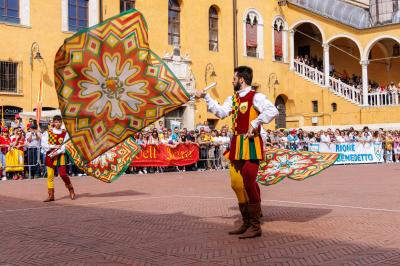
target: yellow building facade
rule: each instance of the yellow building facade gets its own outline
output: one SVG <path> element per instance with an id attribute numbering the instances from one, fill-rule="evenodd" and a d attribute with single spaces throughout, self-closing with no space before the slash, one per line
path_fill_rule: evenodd
<path id="1" fill-rule="evenodd" d="M 281 113 L 278 125 L 270 126 L 298 127 L 316 125 L 350 125 L 400 122 L 400 105 L 398 94 L 380 95 L 368 92 L 368 80 L 383 84 L 400 81 L 400 62 L 395 53 L 395 48 L 400 42 L 400 32 L 399 23 L 361 28 L 320 14 L 315 10 L 299 5 L 297 1 L 233 0 L 143 0 L 127 1 L 134 4 L 136 9 L 142 12 L 147 20 L 151 47 L 161 57 L 171 54 L 174 48 L 169 39 L 169 5 L 173 2 L 179 6 L 179 44 L 180 56 L 185 58 L 193 78 L 191 87 L 202 88 L 214 81 L 218 83 L 217 88 L 211 91 L 212 96 L 222 102 L 232 93 L 233 70 L 235 65 L 248 65 L 254 69 L 254 79 L 259 91 L 266 94 L 272 102 L 277 104 Z M 90 26 L 121 12 L 121 0 L 14 0 L 18 3 L 19 21 L 0 21 L 0 71 L 5 75 L 13 74 L 14 82 L 0 83 L 0 106 L 4 107 L 6 118 L 10 120 L 17 111 L 32 111 L 35 107 L 41 76 L 44 84 L 43 106 L 50 109 L 59 107 L 54 87 L 53 67 L 55 54 L 65 38 L 69 37 L 75 32 L 71 27 L 71 2 L 86 5 L 85 22 Z M 195 126 L 207 120 L 217 127 L 230 123 L 228 119 L 220 121 L 206 111 L 206 105 L 201 101 L 196 101 L 194 111 L 190 114 Z M 340 81 L 340 77 L 330 77 L 329 72 L 333 66 L 340 75 L 344 73 L 353 74 L 360 78 L 363 84 L 353 87 Z M 217 49 L 210 45 L 210 6 L 218 12 L 213 21 L 217 23 L 217 39 Z M 322 62 L 320 68 L 305 66 L 295 59 L 302 55 L 308 55 Z M 14 71 L 4 70 L 10 63 Z M 281 50 L 277 56 L 277 43 Z"/>

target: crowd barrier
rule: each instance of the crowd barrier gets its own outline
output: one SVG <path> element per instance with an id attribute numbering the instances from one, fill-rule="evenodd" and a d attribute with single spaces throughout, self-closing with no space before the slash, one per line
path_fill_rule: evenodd
<path id="1" fill-rule="evenodd" d="M 134 160 L 128 171 L 136 173 L 141 169 L 152 168 L 157 169 L 153 171 L 196 170 L 229 169 L 229 162 L 223 155 L 228 147 L 227 145 L 205 144 L 200 145 L 193 143 L 188 146 L 184 146 L 185 144 L 179 144 L 176 149 L 161 149 L 162 145 L 157 146 L 153 145 L 146 145 L 141 154 L 138 154 L 136 164 Z M 272 146 L 295 150 L 322 152 L 336 152 L 341 154 L 336 164 L 384 163 L 400 162 L 400 143 L 394 143 L 392 150 L 387 150 L 385 143 L 379 142 L 357 142 L 335 143 L 309 143 L 308 142 L 287 142 L 267 143 L 266 146 Z M 23 172 L 25 178 L 42 177 L 47 176 L 45 164 L 45 154 L 40 148 L 28 147 L 21 151 L 14 149 L 5 154 L 0 153 L 0 169 L 0 176 L 4 171 L 4 164 L 7 174 L 12 175 L 16 172 Z M 69 174 L 74 175 L 84 174 L 69 160 L 67 167 Z M 153 155 L 157 153 L 159 156 L 157 161 L 147 160 Z M 175 163 L 167 163 L 168 157 L 175 158 Z M 167 157 L 162 157 L 163 153 Z"/>

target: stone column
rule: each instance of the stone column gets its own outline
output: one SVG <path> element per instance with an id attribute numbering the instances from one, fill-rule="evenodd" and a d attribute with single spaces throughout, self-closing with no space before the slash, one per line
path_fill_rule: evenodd
<path id="1" fill-rule="evenodd" d="M 195 100 L 190 100 L 186 105 L 185 112 L 184 110 L 183 116 L 182 127 L 186 127 L 189 130 L 194 130 L 195 128 Z"/>
<path id="2" fill-rule="evenodd" d="M 292 72 L 295 68 L 294 63 L 295 57 L 294 53 L 295 49 L 295 45 L 294 41 L 295 31 L 293 30 L 291 30 L 289 31 L 290 35 L 290 70 L 292 70 Z"/>
<path id="3" fill-rule="evenodd" d="M 368 85 L 369 87 L 368 80 L 368 67 L 369 61 L 367 60 L 362 60 L 360 63 L 362 67 L 362 88 L 363 102 L 363 106 L 368 106 Z"/>
<path id="4" fill-rule="evenodd" d="M 329 48 L 330 48 L 329 44 L 323 44 L 323 58 L 324 70 L 325 86 L 328 87 L 330 86 L 330 61 Z"/>

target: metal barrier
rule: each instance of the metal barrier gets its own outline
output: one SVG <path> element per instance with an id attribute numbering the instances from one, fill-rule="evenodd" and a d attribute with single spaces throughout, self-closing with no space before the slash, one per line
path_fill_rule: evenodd
<path id="1" fill-rule="evenodd" d="M 0 166 L 3 166 L 2 172 L 0 169 L 0 176 L 4 176 L 6 172 L 10 179 L 16 172 L 21 173 L 26 178 L 46 177 L 45 154 L 40 148 L 32 147 L 26 147 L 23 152 L 23 163 L 15 164 L 7 164 L 4 154 L 0 152 Z M 216 170 L 229 169 L 229 160 L 224 157 L 224 153 L 228 147 L 227 145 L 205 144 L 200 144 L 199 149 L 199 160 L 193 165 L 182 167 L 178 167 L 168 170 L 181 171 L 185 170 L 189 171 L 198 170 L 202 171 L 211 170 Z M 278 142 L 266 143 L 266 147 L 271 146 L 295 150 L 307 151 L 309 143 L 302 141 L 298 142 L 280 141 Z M 385 143 L 383 143 L 384 159 L 385 164 L 395 162 L 400 163 L 400 143 L 394 142 L 390 151 L 386 149 Z M 70 175 L 83 175 L 83 172 L 78 169 L 68 157 L 67 170 Z M 154 168 L 154 172 L 162 172 L 167 169 L 160 167 L 148 167 L 150 168 Z M 19 171 L 9 170 L 13 168 L 18 168 Z"/>
<path id="2" fill-rule="evenodd" d="M 226 145 L 204 144 L 199 145 L 199 160 L 197 163 L 197 169 L 203 170 L 209 170 L 214 169 L 216 170 L 221 169 L 229 169 L 229 160 L 225 158 L 224 153 L 227 150 L 228 146 Z"/>
<path id="3" fill-rule="evenodd" d="M 29 179 L 43 177 L 47 177 L 47 170 L 45 164 L 45 154 L 41 148 L 35 147 L 25 147 L 23 151 L 19 151 L 18 158 L 15 158 L 11 163 L 7 163 L 6 157 L 8 158 L 7 154 L 11 153 L 11 150 L 4 154 L 0 152 L 0 165 L 3 167 L 0 173 L 3 178 L 7 175 L 7 178 L 12 179 L 16 176 L 21 176 Z M 67 167 L 68 173 L 73 174 L 83 174 L 72 162 L 70 158 L 67 155 Z"/>

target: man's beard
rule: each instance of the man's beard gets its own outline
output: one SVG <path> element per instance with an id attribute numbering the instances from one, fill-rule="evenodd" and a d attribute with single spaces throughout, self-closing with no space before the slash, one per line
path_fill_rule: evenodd
<path id="1" fill-rule="evenodd" d="M 233 87 L 234 87 L 234 91 L 236 92 L 240 90 L 241 88 L 241 84 L 240 83 L 236 83 Z"/>

